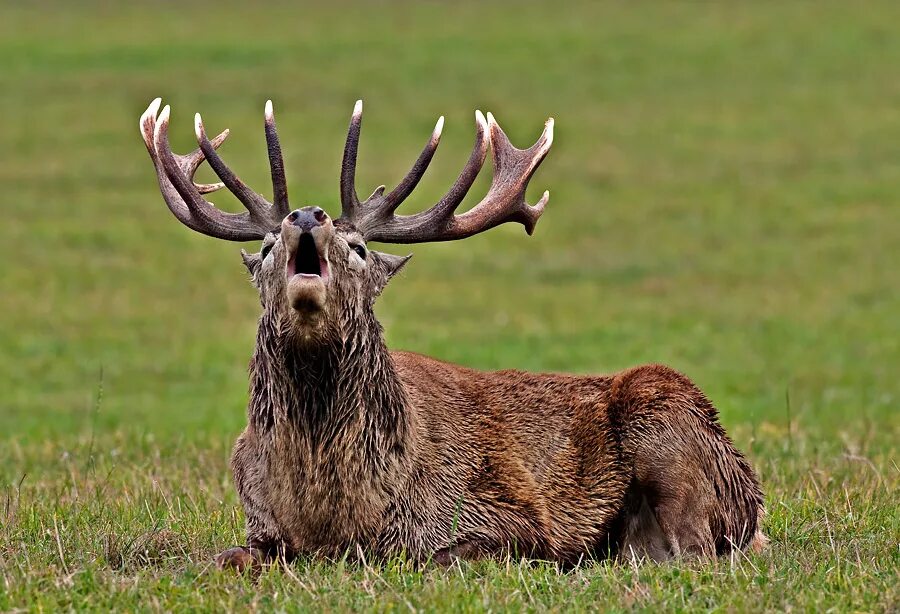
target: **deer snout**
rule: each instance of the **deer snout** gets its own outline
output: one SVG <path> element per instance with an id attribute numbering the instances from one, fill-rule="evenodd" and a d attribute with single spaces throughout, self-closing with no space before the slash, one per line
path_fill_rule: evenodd
<path id="1" fill-rule="evenodd" d="M 286 252 L 285 272 L 286 282 L 286 298 L 295 311 L 306 316 L 320 311 L 324 308 L 326 300 L 326 283 L 329 278 L 330 268 L 328 258 L 329 247 L 334 231 L 333 223 L 323 209 L 313 206 L 307 206 L 294 211 L 285 217 L 281 226 L 281 239 Z"/>
<path id="2" fill-rule="evenodd" d="M 334 231 L 334 226 L 329 216 L 322 208 L 315 206 L 306 206 L 293 211 L 284 218 L 281 225 L 281 237 L 288 250 L 288 257 L 291 258 L 298 249 L 302 238 L 311 245 L 314 245 L 315 249 L 323 260 L 327 258 L 328 247 Z"/>
<path id="3" fill-rule="evenodd" d="M 300 279 L 324 281 L 328 278 L 329 268 L 328 255 L 329 247 L 334 231 L 333 223 L 324 210 L 314 206 L 307 206 L 294 211 L 284 218 L 281 227 L 281 239 L 286 249 L 286 274 L 289 280 L 296 276 Z"/>
<path id="4" fill-rule="evenodd" d="M 322 208 L 315 206 L 308 206 L 295 210 L 287 216 L 286 221 L 291 225 L 298 227 L 303 231 L 307 232 L 311 232 L 313 228 L 324 225 L 328 222 L 329 218 L 327 214 Z"/>

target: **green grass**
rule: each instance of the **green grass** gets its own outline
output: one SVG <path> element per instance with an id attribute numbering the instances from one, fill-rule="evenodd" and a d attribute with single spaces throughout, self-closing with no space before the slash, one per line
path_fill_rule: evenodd
<path id="1" fill-rule="evenodd" d="M 900 606 L 900 470 L 896 447 L 900 433 L 900 78 L 900 4 L 878 3 L 611 4 L 469 3 L 446 9 L 437 3 L 229 6 L 168 1 L 126 8 L 96 1 L 0 7 L 0 165 L 3 261 L 0 291 L 0 610 L 117 609 L 515 609 L 896 611 Z M 360 191 L 401 178 L 441 113 L 448 116 L 443 145 L 409 209 L 433 202 L 461 168 L 473 137 L 472 109 L 492 110 L 517 145 L 534 141 L 547 115 L 557 118 L 555 147 L 532 184 L 533 198 L 549 187 L 552 201 L 533 238 L 508 227 L 457 244 L 414 246 L 415 258 L 380 300 L 379 311 L 391 345 L 478 367 L 605 373 L 647 361 L 665 362 L 689 374 L 720 407 L 723 423 L 758 468 L 767 492 L 769 551 L 705 564 L 585 565 L 572 572 L 514 562 L 470 564 L 458 570 L 412 570 L 401 562 L 376 567 L 308 561 L 264 575 L 258 584 L 209 570 L 212 554 L 242 540 L 242 518 L 227 468 L 230 445 L 244 424 L 246 375 L 259 305 L 233 245 L 192 234 L 165 211 L 136 123 L 153 96 L 173 104 L 172 142 L 182 151 L 192 146 L 192 112 L 202 110 L 208 130 L 233 129 L 222 154 L 249 184 L 269 193 L 261 121 L 264 100 L 275 100 L 293 203 L 319 203 L 336 214 L 339 158 L 353 100 L 366 99 L 366 119 L 360 163 Z"/>

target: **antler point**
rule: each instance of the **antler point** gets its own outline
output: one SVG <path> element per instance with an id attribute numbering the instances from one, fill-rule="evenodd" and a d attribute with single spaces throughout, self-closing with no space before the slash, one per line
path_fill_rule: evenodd
<path id="1" fill-rule="evenodd" d="M 194 122 L 195 126 L 195 133 L 198 139 L 204 138 L 205 132 L 201 116 L 199 112 L 195 114 Z"/>
<path id="2" fill-rule="evenodd" d="M 550 117 L 545 123 L 545 128 L 544 132 L 545 138 L 545 147 L 548 148 L 550 147 L 553 141 L 554 131 L 554 118 Z"/>
<path id="3" fill-rule="evenodd" d="M 218 135 L 211 140 L 214 149 L 218 149 L 225 140 L 226 140 L 230 133 L 230 129 L 225 129 Z"/>
<path id="4" fill-rule="evenodd" d="M 139 127 L 146 141 L 148 136 L 152 137 L 152 129 L 148 131 L 148 130 L 156 120 L 159 106 L 161 102 L 161 98 L 158 97 L 151 101 L 147 108 L 141 116 L 139 120 Z"/>
<path id="5" fill-rule="evenodd" d="M 160 141 L 164 136 L 168 128 L 170 109 L 169 105 L 166 105 L 160 113 L 157 119 L 154 132 L 154 142 Z"/>
<path id="6" fill-rule="evenodd" d="M 152 100 L 148 106 L 142 117 L 142 118 L 151 115 L 155 118 L 157 114 L 160 105 L 162 101 L 161 97 L 157 97 Z"/>

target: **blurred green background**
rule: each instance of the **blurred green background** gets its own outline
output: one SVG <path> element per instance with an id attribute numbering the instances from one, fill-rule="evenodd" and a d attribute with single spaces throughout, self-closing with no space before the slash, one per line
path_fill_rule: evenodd
<path id="1" fill-rule="evenodd" d="M 771 483 L 779 481 L 776 454 L 809 460 L 814 450 L 871 457 L 879 471 L 896 477 L 900 351 L 900 36 L 899 3 L 529 3 L 278 3 L 166 2 L 119 4 L 94 1 L 3 4 L 0 10 L 0 165 L 3 257 L 0 296 L 0 475 L 11 485 L 23 474 L 57 476 L 60 456 L 88 442 L 95 456 L 132 441 L 135 460 L 149 450 L 166 458 L 186 448 L 216 450 L 215 471 L 226 477 L 227 448 L 245 423 L 246 373 L 259 307 L 234 245 L 197 235 L 179 224 L 165 208 L 137 127 L 138 117 L 156 95 L 173 107 L 170 135 L 176 152 L 195 148 L 191 117 L 200 110 L 209 131 L 233 130 L 221 154 L 250 186 L 271 194 L 261 121 L 265 99 L 274 100 L 293 205 L 318 204 L 337 215 L 339 163 L 351 107 L 361 97 L 366 108 L 358 175 L 359 193 L 402 179 L 440 114 L 448 119 L 436 161 L 403 211 L 425 208 L 439 198 L 465 162 L 474 135 L 473 109 L 491 111 L 519 147 L 534 142 L 547 116 L 556 117 L 555 145 L 529 188 L 531 203 L 550 188 L 551 200 L 533 238 L 511 225 L 459 243 L 382 249 L 416 256 L 378 303 L 389 345 L 480 368 L 609 372 L 644 362 L 665 362 L 690 375 L 720 408 L 723 422 Z M 475 203 L 487 187 L 488 169 L 466 202 Z M 212 198 L 224 208 L 240 208 L 227 193 Z M 782 494 L 801 486 L 784 477 Z"/>
<path id="2" fill-rule="evenodd" d="M 339 162 L 349 113 L 357 97 L 367 104 L 358 179 L 361 191 L 400 181 L 441 113 L 448 117 L 444 141 L 431 170 L 405 210 L 428 207 L 450 185 L 469 153 L 475 108 L 493 112 L 518 146 L 533 143 L 547 115 L 556 117 L 556 142 L 530 189 L 532 203 L 544 188 L 551 188 L 551 203 L 533 238 L 510 226 L 461 243 L 412 247 L 415 259 L 379 303 L 390 344 L 478 367 L 592 372 L 616 370 L 646 361 L 666 362 L 692 375 L 722 408 L 727 423 L 783 419 L 785 391 L 791 390 L 798 420 L 829 427 L 889 412 L 900 392 L 900 267 L 896 266 L 900 236 L 900 46 L 893 31 L 900 14 L 833 5 L 751 6 L 585 4 L 572 12 L 539 4 L 442 5 L 425 3 L 246 8 L 174 1 L 121 8 L 105 3 L 4 8 L 0 99 L 5 261 L 0 291 L 0 389 L 3 393 L 2 431 L 12 436 L 73 432 L 88 422 L 101 368 L 104 374 L 103 426 L 172 436 L 204 430 L 231 434 L 242 425 L 247 366 L 259 304 L 238 258 L 238 246 L 194 235 L 164 208 L 136 121 L 153 96 L 173 105 L 172 138 L 176 150 L 194 149 L 192 113 L 201 111 L 210 130 L 233 130 L 222 156 L 255 189 L 270 194 L 261 124 L 264 100 L 274 100 L 295 204 L 318 203 L 336 215 Z M 239 209 L 226 193 L 214 200 Z"/>

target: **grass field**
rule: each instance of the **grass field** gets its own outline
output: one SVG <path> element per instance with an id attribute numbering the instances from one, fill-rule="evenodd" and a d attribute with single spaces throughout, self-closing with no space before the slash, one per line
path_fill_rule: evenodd
<path id="1" fill-rule="evenodd" d="M 703 3 L 469 3 L 446 9 L 436 3 L 229 6 L 222 3 L 160 2 L 127 8 L 91 1 L 0 6 L 0 164 L 3 260 L 0 285 L 0 611 L 245 609 L 510 610 L 518 609 L 887 611 L 900 609 L 900 107 L 900 3 Z M 227 467 L 230 446 L 244 422 L 247 365 L 259 306 L 234 246 L 184 229 L 165 209 L 137 128 L 137 118 L 155 95 L 173 105 L 172 138 L 177 150 L 193 149 L 192 114 L 200 109 L 209 130 L 233 129 L 222 154 L 250 185 L 269 192 L 261 113 L 267 97 L 275 101 L 294 203 L 317 203 L 337 214 L 339 159 L 353 100 L 366 99 L 359 191 L 400 180 L 441 113 L 448 117 L 441 150 L 412 203 L 432 203 L 462 168 L 473 137 L 472 110 L 493 111 L 517 145 L 531 144 L 549 114 L 557 118 L 555 147 L 532 184 L 534 195 L 549 187 L 552 199 L 534 237 L 506 227 L 460 243 L 414 246 L 415 259 L 379 302 L 390 345 L 477 367 L 604 373 L 651 361 L 667 363 L 689 374 L 718 405 L 725 426 L 759 469 L 767 495 L 769 551 L 710 563 L 632 566 L 588 563 L 571 572 L 513 561 L 417 572 L 401 562 L 375 567 L 307 561 L 263 575 L 258 584 L 209 569 L 214 553 L 242 540 L 243 520 Z"/>

